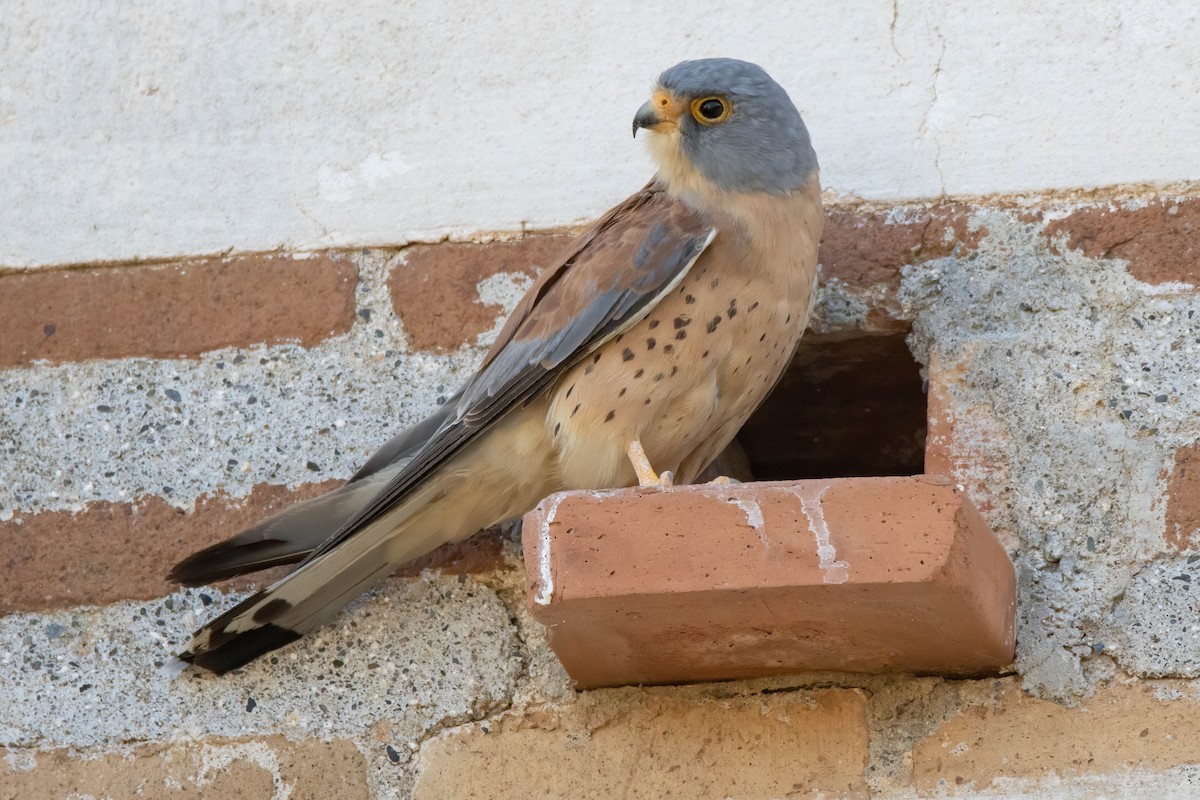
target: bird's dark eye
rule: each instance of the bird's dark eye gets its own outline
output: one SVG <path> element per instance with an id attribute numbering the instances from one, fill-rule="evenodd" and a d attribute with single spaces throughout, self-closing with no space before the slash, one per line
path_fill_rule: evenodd
<path id="1" fill-rule="evenodd" d="M 706 124 L 713 124 L 721 122 L 728 118 L 731 111 L 730 104 L 724 99 L 720 97 L 706 97 L 692 101 L 691 108 L 693 117 L 699 122 Z"/>

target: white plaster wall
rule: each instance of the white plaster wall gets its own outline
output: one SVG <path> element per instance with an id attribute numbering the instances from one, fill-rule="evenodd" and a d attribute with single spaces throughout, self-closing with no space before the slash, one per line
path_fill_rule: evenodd
<path id="1" fill-rule="evenodd" d="M 1200 3 L 1003 0 L 953 4 L 940 0 L 798 1 L 757 4 L 692 0 L 540 3 L 530 0 L 461 3 L 360 0 L 338 3 L 102 2 L 7 0 L 0 15 L 0 268 L 250 250 L 379 244 L 575 222 L 592 216 L 634 189 L 648 176 L 648 160 L 629 136 L 630 121 L 658 71 L 683 58 L 730 54 L 762 63 L 789 89 L 810 125 L 829 189 L 880 200 L 1145 182 L 1175 182 L 1200 178 Z"/>

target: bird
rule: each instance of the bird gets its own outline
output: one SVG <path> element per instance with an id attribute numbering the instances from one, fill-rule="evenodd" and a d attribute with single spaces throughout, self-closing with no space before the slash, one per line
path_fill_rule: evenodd
<path id="1" fill-rule="evenodd" d="M 168 579 L 193 586 L 277 565 L 301 562 L 295 570 L 199 628 L 174 662 L 181 670 L 190 664 L 221 675 L 304 636 L 408 561 L 502 521 L 516 519 L 554 491 L 692 483 L 728 444 L 786 370 L 808 321 L 816 293 L 817 254 L 823 223 L 818 163 L 804 121 L 785 89 L 759 65 L 727 57 L 682 61 L 662 72 L 632 121 L 633 136 L 643 132 L 657 170 L 649 182 L 577 236 L 538 278 L 516 306 L 472 377 L 432 415 L 385 443 L 344 486 L 288 509 L 175 565 Z"/>

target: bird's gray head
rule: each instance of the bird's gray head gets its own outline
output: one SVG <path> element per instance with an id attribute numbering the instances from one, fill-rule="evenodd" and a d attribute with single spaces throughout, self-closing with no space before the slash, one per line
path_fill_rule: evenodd
<path id="1" fill-rule="evenodd" d="M 815 173 L 817 163 L 804 122 L 785 90 L 758 65 L 734 59 L 718 58 L 682 62 L 661 73 L 651 99 L 641 107 L 633 121 L 634 136 L 642 128 L 655 132 L 649 144 L 662 176 L 671 184 L 683 189 L 701 179 L 724 191 L 743 193 L 764 192 L 780 196 L 800 187 Z"/>

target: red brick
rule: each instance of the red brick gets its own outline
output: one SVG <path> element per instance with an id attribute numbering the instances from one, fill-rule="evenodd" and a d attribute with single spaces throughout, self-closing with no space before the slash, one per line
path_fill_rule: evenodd
<path id="1" fill-rule="evenodd" d="M 898 221 L 887 211 L 858 208 L 832 208 L 827 211 L 820 252 L 822 282 L 837 280 L 870 304 L 866 329 L 878 332 L 906 331 L 908 326 L 896 296 L 900 286 L 900 271 L 903 266 L 949 255 L 959 249 L 976 249 L 984 232 L 970 230 L 968 222 L 972 208 L 957 203 L 929 207 L 917 206 L 904 209 L 907 213 Z"/>
<path id="2" fill-rule="evenodd" d="M 547 629 L 550 644 L 578 686 L 689 682 L 770 675 L 809 669 L 954 674 L 990 673 L 1012 659 L 1015 582 L 1012 563 L 973 507 L 943 479 L 919 477 L 846 479 L 608 492 L 570 492 L 551 496 L 526 517 L 523 534 L 531 609 Z"/>
<path id="3" fill-rule="evenodd" d="M 502 715 L 482 725 L 461 726 L 423 743 L 412 800 L 528 800 L 532 798 L 621 798 L 625 800 L 660 800 L 664 798 L 736 798 L 740 800 L 775 800 L 779 798 L 867 799 L 870 795 L 865 776 L 868 758 L 869 736 L 866 693 L 855 689 L 798 690 L 740 697 L 727 692 L 672 688 L 631 692 L 592 692 L 579 695 L 575 702 Z"/>
<path id="4" fill-rule="evenodd" d="M 1200 710 L 1189 689 L 1170 688 L 1179 699 L 1158 696 L 1164 687 L 1137 683 L 1102 686 L 1076 709 L 1023 694 L 1018 680 L 1005 680 L 988 704 L 968 707 L 917 742 L 912 751 L 914 785 L 920 797 L 978 797 L 989 788 L 988 797 L 1001 797 L 1004 790 L 1023 797 L 1039 796 L 1036 782 L 1048 778 L 1050 788 L 1086 785 L 1077 779 L 1087 776 L 1127 776 L 1133 771 L 1149 774 L 1200 762 Z M 1196 793 L 1125 794 L 1119 783 L 1103 794 L 1045 792 L 1046 796 L 1107 797 L 1192 797 Z M 1013 791 L 1019 785 L 1026 791 Z"/>
<path id="5" fill-rule="evenodd" d="M 0 524 L 0 574 L 7 576 L 0 583 L 0 614 L 15 611 L 42 611 L 84 604 L 102 604 L 124 599 L 150 599 L 173 591 L 178 587 L 164 579 L 169 568 L 186 555 L 226 538 L 284 508 L 339 485 L 336 480 L 293 488 L 265 485 L 256 486 L 248 497 L 235 500 L 221 492 L 201 497 L 191 512 L 184 512 L 153 495 L 128 503 L 96 502 L 75 514 L 63 511 L 18 514 L 13 520 Z M 445 546 L 416 561 L 399 574 L 415 574 L 425 567 L 452 573 L 488 572 L 503 562 L 502 538 L 494 531 L 459 543 Z M 279 577 L 289 568 L 283 567 L 218 584 L 229 589 L 259 586 Z"/>
<path id="6" fill-rule="evenodd" d="M 1152 284 L 1179 282 L 1200 286 L 1200 198 L 1155 200 L 1137 208 L 1115 205 L 1087 207 L 1046 225 L 1045 234 L 1053 239 L 1065 235 L 1068 248 L 1080 250 L 1090 258 L 1127 259 L 1129 273 L 1139 280 Z"/>
<path id="7" fill-rule="evenodd" d="M 15 273 L 0 277 L 0 367 L 27 364 L 38 359 L 59 362 L 98 358 L 191 356 L 223 347 L 295 341 L 307 347 L 350 329 L 355 314 L 356 269 L 348 259 L 333 254 L 304 259 L 271 254 L 199 260 L 162 266 L 118 267 Z"/>
<path id="8" fill-rule="evenodd" d="M 501 306 L 480 304 L 477 289 L 478 282 L 499 273 L 520 273 L 533 278 L 563 252 L 573 236 L 550 234 L 529 236 L 517 241 L 482 244 L 452 243 L 413 247 L 406 251 L 404 261 L 393 268 L 389 277 L 389 288 L 394 309 L 402 321 L 412 349 L 422 351 L 449 352 L 464 344 L 474 344 L 478 336 L 492 328 L 502 311 Z"/>
<path id="9" fill-rule="evenodd" d="M 927 370 L 928 382 L 927 428 L 924 473 L 944 476 L 963 486 L 978 509 L 985 515 L 994 508 L 993 496 L 997 489 L 1008 485 L 1007 465 L 993 457 L 1007 437 L 1007 432 L 987 405 L 963 406 L 955 402 L 955 388 L 965 380 L 970 364 L 970 355 L 964 361 L 948 363 L 936 350 L 931 352 Z M 1002 538 L 1003 544 L 1011 549 L 1019 546 L 1018 540 Z"/>
<path id="10" fill-rule="evenodd" d="M 1174 469 L 1168 482 L 1165 539 L 1168 546 L 1178 552 L 1194 550 L 1200 543 L 1200 442 L 1176 450 Z"/>
<path id="11" fill-rule="evenodd" d="M 155 495 L 124 503 L 94 502 L 77 513 L 54 511 L 17 514 L 12 521 L 0 524 L 0 569 L 8 578 L 0 584 L 0 612 L 49 610 L 84 604 L 102 604 L 123 599 L 150 599 L 173 591 L 178 587 L 164 580 L 168 569 L 182 557 L 225 538 L 298 501 L 312 497 L 338 484 L 332 481 L 290 489 L 279 486 L 256 486 L 249 496 L 238 501 L 221 492 L 199 498 L 191 512 L 181 511 Z M 226 585 L 243 587 L 254 584 L 242 578 Z"/>
<path id="12" fill-rule="evenodd" d="M 366 760 L 352 741 L 306 739 L 293 743 L 279 734 L 250 740 L 191 739 L 170 743 L 132 743 L 121 752 L 86 755 L 68 748 L 0 751 L 0 800 L 24 800 L 36 798 L 152 798 L 166 800 L 198 800 L 203 797 L 240 800 L 287 796 L 302 800 L 309 798 L 336 798 L 340 800 L 364 800 L 369 797 Z M 27 761 L 31 768 L 21 769 L 14 764 Z"/>

